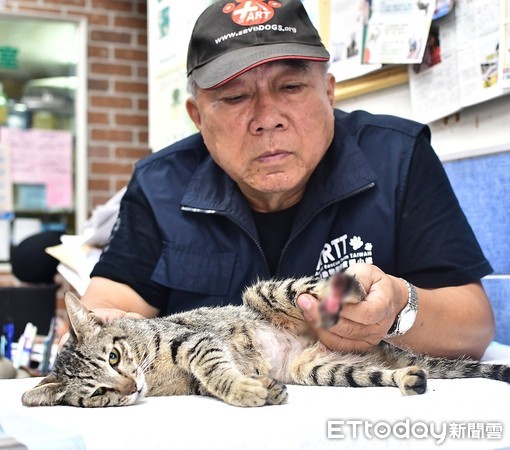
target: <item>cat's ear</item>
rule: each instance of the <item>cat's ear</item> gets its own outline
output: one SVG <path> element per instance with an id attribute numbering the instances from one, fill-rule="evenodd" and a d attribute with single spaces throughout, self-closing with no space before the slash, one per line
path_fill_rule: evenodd
<path id="1" fill-rule="evenodd" d="M 46 377 L 35 387 L 25 392 L 22 396 L 22 404 L 26 406 L 47 406 L 58 405 L 65 392 L 65 383 L 57 378 L 53 373 L 51 373 Z"/>
<path id="2" fill-rule="evenodd" d="M 103 322 L 100 318 L 95 315 L 71 292 L 67 291 L 65 295 L 65 303 L 71 327 L 70 328 L 70 334 L 79 341 L 81 340 L 81 336 L 85 335 L 89 336 L 100 330 L 99 329 Z"/>

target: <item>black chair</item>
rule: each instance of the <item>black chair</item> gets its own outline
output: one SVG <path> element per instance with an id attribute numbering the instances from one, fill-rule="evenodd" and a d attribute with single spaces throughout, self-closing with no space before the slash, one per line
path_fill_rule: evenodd
<path id="1" fill-rule="evenodd" d="M 51 319 L 55 315 L 56 305 L 56 292 L 58 287 L 54 282 L 58 261 L 45 252 L 45 248 L 51 246 L 59 244 L 62 231 L 47 231 L 28 237 L 11 251 L 11 261 L 12 272 L 15 277 L 26 284 L 22 286 L 10 287 L 0 287 L 0 327 L 9 321 L 13 322 L 15 326 L 15 340 L 19 339 L 25 328 L 26 323 L 30 322 L 38 328 L 37 333 L 43 335 L 48 333 Z"/>

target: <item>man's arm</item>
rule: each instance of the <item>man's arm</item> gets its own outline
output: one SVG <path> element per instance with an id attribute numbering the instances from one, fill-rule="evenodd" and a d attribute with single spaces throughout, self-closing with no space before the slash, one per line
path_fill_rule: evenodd
<path id="1" fill-rule="evenodd" d="M 417 289 L 419 301 L 416 322 L 405 335 L 388 340 L 396 345 L 416 351 L 438 356 L 454 357 L 468 355 L 479 359 L 494 336 L 494 319 L 490 303 L 480 283 L 472 283 L 460 286 L 431 289 Z M 384 339 L 399 313 L 407 305 L 408 292 L 407 287 L 403 280 L 386 274 L 375 266 L 363 264 L 351 267 L 347 273 L 356 275 L 368 293 L 366 301 L 354 305 L 344 304 L 339 323 L 328 330 L 317 330 L 322 343 L 332 350 L 349 351 L 366 351 Z M 312 323 L 318 323 L 319 317 L 317 302 L 311 296 L 301 295 L 298 301 L 307 319 Z"/>
<path id="2" fill-rule="evenodd" d="M 102 318 L 110 317 L 112 318 L 122 316 L 122 312 L 126 313 L 136 313 L 146 317 L 153 317 L 157 315 L 159 311 L 148 303 L 134 290 L 126 284 L 120 283 L 101 277 L 92 277 L 90 284 L 81 300 L 90 309 L 98 313 L 100 309 Z M 112 310 L 110 315 L 106 310 Z"/>

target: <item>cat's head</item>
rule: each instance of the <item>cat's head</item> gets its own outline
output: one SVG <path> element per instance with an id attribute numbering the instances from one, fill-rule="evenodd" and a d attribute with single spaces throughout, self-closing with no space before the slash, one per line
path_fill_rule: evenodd
<path id="1" fill-rule="evenodd" d="M 114 323 L 105 322 L 91 312 L 71 293 L 67 293 L 65 298 L 66 306 L 70 322 L 70 337 L 57 357 L 53 369 L 37 386 L 23 394 L 22 403 L 26 406 L 70 405 L 84 407 L 97 407 L 131 405 L 144 396 L 147 390 L 143 372 L 135 353 L 130 346 L 124 331 Z"/>

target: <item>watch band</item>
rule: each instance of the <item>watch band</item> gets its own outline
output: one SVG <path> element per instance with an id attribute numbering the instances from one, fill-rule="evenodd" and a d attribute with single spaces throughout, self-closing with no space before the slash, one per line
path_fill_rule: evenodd
<path id="1" fill-rule="evenodd" d="M 388 331 L 388 333 L 385 337 L 385 339 L 400 336 L 406 333 L 413 325 L 416 319 L 418 308 L 418 295 L 415 287 L 405 279 L 401 278 L 406 283 L 408 290 L 408 299 L 407 304 L 401 312 L 397 316 L 392 326 Z"/>

